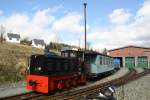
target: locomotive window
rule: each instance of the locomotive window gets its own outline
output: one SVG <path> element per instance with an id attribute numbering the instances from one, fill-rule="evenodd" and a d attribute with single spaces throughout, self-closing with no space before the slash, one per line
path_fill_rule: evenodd
<path id="1" fill-rule="evenodd" d="M 89 55 L 85 55 L 85 61 L 86 63 L 90 63 L 90 56 Z"/>
<path id="2" fill-rule="evenodd" d="M 69 57 L 69 54 L 66 52 L 64 52 L 63 55 L 65 57 Z"/>
<path id="3" fill-rule="evenodd" d="M 62 51 L 61 56 L 63 56 L 64 58 L 64 53 Z"/>
<path id="4" fill-rule="evenodd" d="M 70 57 L 76 57 L 76 54 L 74 53 L 70 53 Z"/>

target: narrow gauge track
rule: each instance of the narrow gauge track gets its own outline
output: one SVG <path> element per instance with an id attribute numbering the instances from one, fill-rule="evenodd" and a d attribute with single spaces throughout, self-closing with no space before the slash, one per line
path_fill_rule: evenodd
<path id="1" fill-rule="evenodd" d="M 104 90 L 108 87 L 112 85 L 117 86 L 119 86 L 125 84 L 130 81 L 134 80 L 149 73 L 150 73 L 150 70 L 147 70 L 141 73 L 139 73 L 137 74 L 135 70 L 132 70 L 132 71 L 124 76 L 123 76 L 119 78 L 115 79 L 99 84 L 89 87 L 85 88 L 78 89 L 74 89 L 69 91 L 66 91 L 60 94 L 50 95 L 50 96 L 42 94 L 38 94 L 33 92 L 24 94 L 22 94 L 14 96 L 3 98 L 3 100 L 81 100 L 86 97 L 89 96 L 91 96 L 98 93 L 99 91 L 103 91 Z"/>
<path id="2" fill-rule="evenodd" d="M 25 93 L 12 96 L 1 98 L 0 99 L 1 100 L 26 100 L 38 97 L 38 96 L 42 96 L 44 94 L 42 94 L 31 92 L 27 93 Z"/>
<path id="3" fill-rule="evenodd" d="M 86 88 L 73 91 L 67 93 L 62 95 L 56 96 L 52 96 L 48 98 L 45 99 L 48 100 L 80 100 L 81 98 L 81 100 L 87 96 L 93 93 L 96 93 L 100 91 L 101 89 L 101 91 L 112 85 L 116 85 L 114 84 L 117 83 L 117 80 L 119 84 L 120 83 L 119 80 L 122 80 L 127 79 L 135 75 L 136 73 L 136 71 L 134 70 L 124 76 L 117 79 L 116 79 L 109 81 L 96 85 Z"/>

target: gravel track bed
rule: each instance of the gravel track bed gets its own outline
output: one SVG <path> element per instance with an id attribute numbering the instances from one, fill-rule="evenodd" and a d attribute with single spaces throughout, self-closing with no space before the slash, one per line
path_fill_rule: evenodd
<path id="1" fill-rule="evenodd" d="M 150 74 L 147 75 L 142 77 L 134 81 L 132 81 L 127 84 L 120 87 L 116 89 L 116 95 L 115 93 L 117 100 L 150 100 L 150 84 L 149 86 L 150 82 Z"/>

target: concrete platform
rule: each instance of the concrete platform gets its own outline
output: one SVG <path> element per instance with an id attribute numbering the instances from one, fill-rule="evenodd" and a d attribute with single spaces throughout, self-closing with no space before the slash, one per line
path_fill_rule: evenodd
<path id="1" fill-rule="evenodd" d="M 26 91 L 25 84 L 21 84 L 18 82 L 19 83 L 14 83 L 9 85 L 7 84 L 5 85 L 1 85 L 0 88 L 0 98 L 6 97 L 19 94 L 24 93 L 30 92 L 27 90 Z"/>

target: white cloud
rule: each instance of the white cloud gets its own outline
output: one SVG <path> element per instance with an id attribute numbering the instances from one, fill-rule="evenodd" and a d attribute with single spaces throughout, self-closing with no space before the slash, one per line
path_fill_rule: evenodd
<path id="1" fill-rule="evenodd" d="M 48 14 L 49 10 L 50 9 L 47 9 L 43 10 L 42 11 L 40 10 L 36 12 L 32 19 L 32 22 L 31 22 L 34 28 L 35 24 L 38 28 L 44 28 L 50 24 L 51 22 L 55 20 L 54 16 L 52 16 Z"/>
<path id="2" fill-rule="evenodd" d="M 142 8 L 137 12 L 137 17 L 149 17 L 150 15 L 150 0 L 145 0 L 145 1 Z"/>
<path id="3" fill-rule="evenodd" d="M 63 9 L 64 8 L 63 5 L 59 5 L 52 7 L 48 8 L 50 13 L 54 13 L 58 11 Z M 37 5 L 33 7 L 32 10 L 35 11 L 39 10 L 41 7 L 40 5 Z"/>
<path id="4" fill-rule="evenodd" d="M 132 15 L 130 13 L 122 8 L 118 9 L 116 9 L 110 14 L 109 15 L 110 21 L 115 24 L 122 24 L 126 23 L 129 19 L 129 17 Z"/>
<path id="5" fill-rule="evenodd" d="M 96 49 L 101 49 L 106 48 L 110 49 L 119 47 L 129 45 L 147 46 L 149 46 L 150 45 L 150 41 L 146 38 L 150 36 L 150 9 L 150 1 L 145 1 L 139 10 L 137 11 L 135 16 L 133 17 L 136 18 L 129 23 L 126 23 L 118 25 L 119 24 L 113 24 L 113 27 L 111 24 L 109 27 L 108 25 L 106 30 L 96 31 L 92 31 L 88 36 L 89 41 L 94 41 L 93 46 Z M 119 18 L 119 21 L 113 21 L 116 22 L 121 22 Z M 126 20 L 122 22 L 126 22 L 128 20 Z M 129 18 L 124 18 L 127 19 Z"/>
<path id="6" fill-rule="evenodd" d="M 55 32 L 63 32 L 61 31 L 66 32 L 79 33 L 83 32 L 83 26 L 81 24 L 82 16 L 76 13 L 68 13 L 68 14 L 54 22 L 53 27 L 52 25 L 52 30 Z"/>
<path id="7" fill-rule="evenodd" d="M 21 34 L 22 37 L 39 38 L 43 37 L 41 36 L 45 34 L 49 35 L 47 34 L 49 34 L 50 26 L 49 26 L 55 19 L 55 17 L 49 14 L 49 9 L 43 9 L 45 10 L 40 10 L 36 12 L 31 16 L 30 16 L 27 14 L 17 13 L 13 13 L 11 16 L 5 17 L 3 21 L 2 22 L 2 23 L 7 29 L 9 33 L 9 30 L 13 30 L 11 31 L 15 33 Z M 47 36 L 45 37 L 48 38 Z"/>
<path id="8" fill-rule="evenodd" d="M 26 37 L 30 37 L 31 39 L 35 38 L 44 39 L 47 43 L 50 41 L 55 41 L 56 39 L 56 34 L 62 36 L 66 35 L 65 32 L 68 32 L 70 35 L 75 36 L 79 33 L 83 32 L 83 27 L 81 24 L 82 18 L 80 14 L 76 13 L 68 13 L 65 15 L 61 17 L 56 19 L 56 18 L 52 13 L 50 8 L 47 9 L 39 10 L 34 13 L 30 14 L 24 13 L 14 13 L 9 16 L 4 16 L 3 21 L 2 19 L 1 21 L 2 17 L 0 17 L 0 23 L 4 25 L 6 28 L 8 33 L 10 30 L 15 33 L 21 34 L 22 38 Z M 53 9 L 53 11 L 61 8 L 59 7 L 57 7 Z M 70 41 L 68 40 L 64 39 L 62 39 L 65 40 L 60 42 Z"/>
<path id="9" fill-rule="evenodd" d="M 51 13 L 50 8 L 47 9 L 39 10 L 32 14 L 20 13 L 14 13 L 6 18 L 3 13 L 3 17 L 0 16 L 0 20 L 1 24 L 5 25 L 7 29 L 11 29 L 13 32 L 22 34 L 20 35 L 24 37 L 28 36 L 32 38 L 41 38 L 48 42 L 52 40 L 53 42 L 56 37 L 56 33 L 63 37 L 63 42 L 73 45 L 79 45 L 79 41 L 78 39 L 84 40 L 82 33 L 84 28 L 81 22 L 83 21 L 83 20 L 82 16 L 78 13 L 68 13 L 68 12 L 63 16 L 58 18 L 53 15 L 53 13 Z M 146 37 L 150 36 L 150 6 L 150 1 L 146 0 L 136 13 L 136 15 L 131 17 L 134 17 L 134 20 L 128 22 L 132 14 L 130 13 L 125 9 L 118 9 L 114 10 L 110 15 L 109 13 L 110 20 L 112 24 L 106 26 L 105 29 L 100 30 L 92 30 L 95 29 L 95 28 L 90 29 L 89 27 L 87 28 L 93 31 L 88 31 L 87 38 L 88 42 L 91 42 L 92 47 L 95 49 L 99 50 L 103 50 L 103 48 L 107 48 L 109 49 L 127 45 L 140 45 L 145 46 L 149 44 L 150 46 L 150 41 L 145 41 L 142 39 L 146 39 Z M 82 40 L 80 44 L 83 48 L 83 41 Z M 100 29 L 102 28 L 98 26 L 97 26 Z M 74 37 L 72 39 L 70 36 Z M 142 40 L 145 42 L 141 42 Z M 69 40 L 68 38 L 65 37 L 69 37 Z"/>

